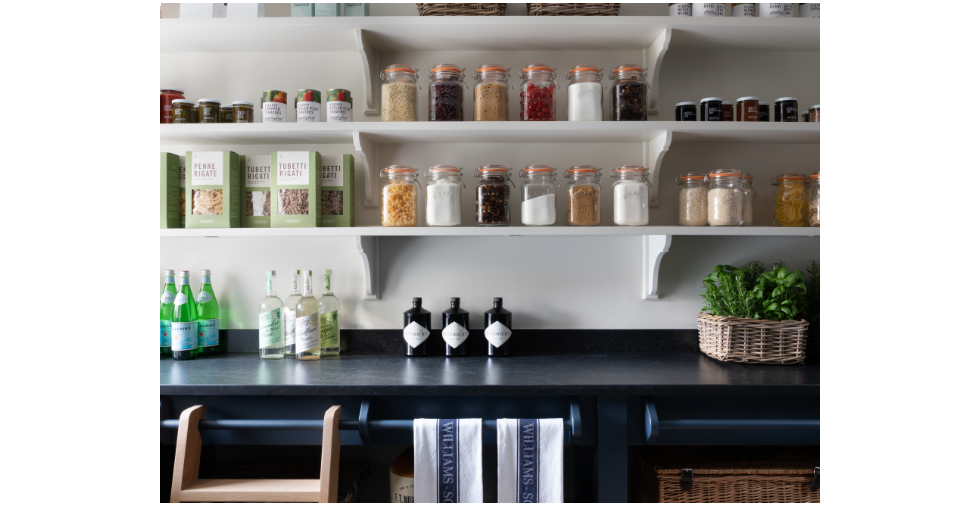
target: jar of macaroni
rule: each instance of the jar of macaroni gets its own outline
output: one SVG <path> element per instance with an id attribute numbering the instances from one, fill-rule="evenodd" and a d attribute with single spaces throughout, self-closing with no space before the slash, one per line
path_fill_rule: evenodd
<path id="1" fill-rule="evenodd" d="M 382 189 L 382 225 L 386 227 L 413 227 L 417 225 L 417 192 L 416 185 L 420 188 L 417 178 L 417 173 L 412 167 L 404 165 L 393 165 L 381 170 L 381 176 L 385 179 Z"/>
<path id="2" fill-rule="evenodd" d="M 772 185 L 776 187 L 773 202 L 773 222 L 775 226 L 788 227 L 800 227 L 806 225 L 808 206 L 806 197 L 807 183 L 807 176 L 803 174 L 785 173 L 772 179 Z"/>

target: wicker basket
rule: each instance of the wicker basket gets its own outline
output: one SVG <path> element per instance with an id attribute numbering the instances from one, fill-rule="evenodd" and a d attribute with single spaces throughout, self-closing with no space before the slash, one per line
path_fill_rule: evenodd
<path id="1" fill-rule="evenodd" d="M 770 451 L 735 447 L 722 450 L 689 450 L 677 448 L 643 448 L 640 455 L 640 502 L 683 503 L 820 503 L 819 480 L 815 485 L 815 468 L 819 468 L 819 451 L 815 449 Z"/>
<path id="2" fill-rule="evenodd" d="M 722 361 L 761 364 L 796 364 L 804 362 L 806 354 L 808 322 L 804 320 L 771 321 L 698 313 L 697 319 L 700 341 L 700 350 L 711 357 Z"/>
<path id="3" fill-rule="evenodd" d="M 528 3 L 528 16 L 618 16 L 621 4 L 617 3 Z"/>
<path id="4" fill-rule="evenodd" d="M 420 16 L 504 16 L 506 8 L 506 3 L 416 3 Z"/>

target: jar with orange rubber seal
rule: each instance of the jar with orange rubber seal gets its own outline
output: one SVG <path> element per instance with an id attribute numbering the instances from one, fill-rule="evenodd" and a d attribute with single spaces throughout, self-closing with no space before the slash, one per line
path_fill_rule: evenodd
<path id="1" fill-rule="evenodd" d="M 412 167 L 405 165 L 391 165 L 381 171 L 381 177 L 385 178 L 382 190 L 382 225 L 386 227 L 413 227 L 417 225 L 417 197 L 418 193 L 416 186 L 420 188 L 417 178 L 417 172 Z"/>

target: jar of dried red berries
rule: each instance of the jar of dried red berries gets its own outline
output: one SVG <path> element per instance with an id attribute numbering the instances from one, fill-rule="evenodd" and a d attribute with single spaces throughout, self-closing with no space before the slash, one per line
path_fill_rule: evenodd
<path id="1" fill-rule="evenodd" d="M 522 70 L 520 76 L 523 81 L 520 96 L 521 121 L 556 121 L 556 107 L 555 92 L 559 85 L 555 81 L 557 75 L 554 68 L 545 64 L 531 64 Z"/>
<path id="2" fill-rule="evenodd" d="M 618 67 L 610 73 L 610 78 L 614 83 L 611 92 L 612 97 L 610 118 L 614 121 L 647 121 L 647 91 L 650 86 L 646 81 L 647 77 L 646 69 L 634 64 L 626 64 Z"/>
<path id="3" fill-rule="evenodd" d="M 427 73 L 431 81 L 429 88 L 429 121 L 463 121 L 463 83 L 465 68 L 461 68 L 453 64 L 437 64 Z"/>

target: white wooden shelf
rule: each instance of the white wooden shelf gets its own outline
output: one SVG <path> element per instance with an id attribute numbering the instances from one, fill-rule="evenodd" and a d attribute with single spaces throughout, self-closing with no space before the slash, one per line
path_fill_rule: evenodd
<path id="1" fill-rule="evenodd" d="M 615 226 L 581 227 L 562 226 L 534 227 L 516 225 L 505 227 L 382 227 L 310 228 L 270 228 L 266 229 L 246 228 L 216 229 L 160 229 L 161 238 L 186 237 L 251 237 L 258 238 L 281 237 L 326 237 L 371 236 L 385 237 L 404 236 L 424 237 L 505 236 L 580 236 L 587 237 L 610 236 L 677 235 L 710 236 L 768 236 L 799 237 L 820 235 L 820 227 L 774 227 L 770 226 L 748 227 L 698 227 L 664 226 L 621 227 Z"/>

